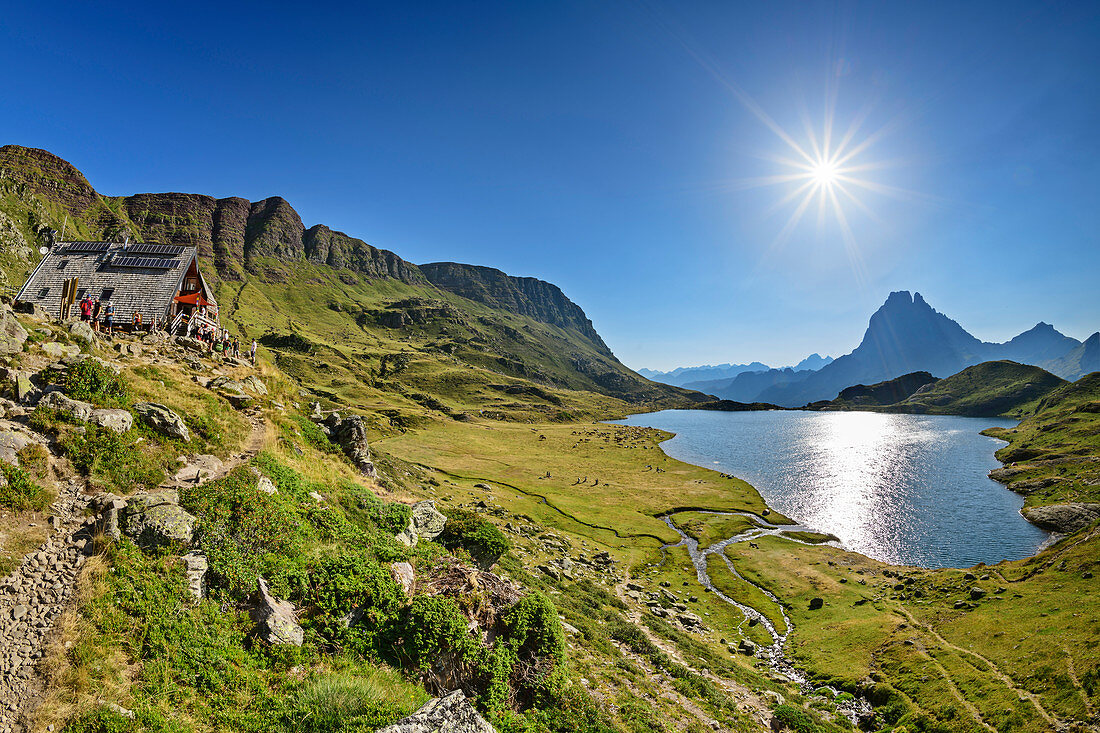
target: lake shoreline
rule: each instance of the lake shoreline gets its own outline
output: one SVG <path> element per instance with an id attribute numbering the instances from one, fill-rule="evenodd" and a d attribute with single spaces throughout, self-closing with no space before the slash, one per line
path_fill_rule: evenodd
<path id="1" fill-rule="evenodd" d="M 777 506 L 775 486 L 761 486 L 761 474 L 750 471 L 738 471 L 700 454 L 697 449 L 669 450 L 668 443 L 679 440 L 690 442 L 691 436 L 666 424 L 657 425 L 646 419 L 645 425 L 637 421 L 644 416 L 681 412 L 700 412 L 715 415 L 730 411 L 665 410 L 653 412 L 633 413 L 620 420 L 610 421 L 606 424 L 623 424 L 652 428 L 668 433 L 669 437 L 659 442 L 660 449 L 667 457 L 726 475 L 736 476 L 754 488 L 772 513 L 789 516 L 792 522 L 812 527 L 822 533 L 838 536 L 840 546 L 844 549 L 862 554 L 872 559 L 900 566 L 929 569 L 946 568 L 965 568 L 983 564 L 993 564 L 1001 560 L 1019 560 L 1032 557 L 1058 540 L 1031 521 L 1018 507 L 1011 514 L 1024 520 L 1022 524 L 1034 532 L 1030 540 L 1021 540 L 1028 548 L 1022 552 L 1013 552 L 1004 557 L 968 558 L 961 562 L 947 562 L 930 558 L 926 553 L 936 539 L 926 537 L 920 542 L 913 542 L 904 548 L 926 556 L 918 558 L 876 553 L 865 545 L 857 546 L 845 539 L 843 529 L 826 522 L 818 521 L 813 517 L 803 517 L 781 501 Z M 891 416 L 887 413 L 867 411 L 820 411 L 800 409 L 779 408 L 773 411 L 757 409 L 735 411 L 731 415 L 768 413 L 789 415 L 795 413 L 811 416 L 864 414 L 870 415 Z M 990 514 L 991 504 L 988 500 L 978 505 L 963 508 L 979 516 Z M 1019 496 L 992 480 L 984 471 L 981 476 L 999 491 L 1015 498 Z M 955 416 L 899 415 L 904 418 L 933 419 L 951 418 Z M 690 507 L 682 511 L 722 511 L 711 507 Z M 969 438 L 985 437 L 980 430 L 966 430 Z M 883 513 L 863 512 L 863 523 L 870 517 L 883 517 Z M 986 524 L 990 535 L 1001 534 L 1001 526 L 993 527 Z M 956 416 L 962 420 L 994 420 L 999 418 L 978 418 Z M 1003 512 L 1005 508 L 1003 502 L 1000 507 L 991 507 Z M 990 551 L 995 552 L 1005 551 L 994 546 Z M 766 522 L 775 521 L 766 517 L 760 517 Z M 1006 417 L 1000 421 L 1011 422 Z"/>

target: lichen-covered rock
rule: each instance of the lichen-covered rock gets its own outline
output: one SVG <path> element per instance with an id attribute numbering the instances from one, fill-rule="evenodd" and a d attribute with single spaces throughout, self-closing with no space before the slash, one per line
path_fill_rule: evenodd
<path id="1" fill-rule="evenodd" d="M 90 325 L 86 322 L 78 320 L 74 320 L 69 323 L 68 328 L 69 332 L 74 338 L 88 346 L 93 346 L 96 340 L 96 336 Z"/>
<path id="2" fill-rule="evenodd" d="M 172 490 L 162 490 L 157 492 L 140 493 L 129 498 L 126 507 L 120 512 L 119 519 L 121 532 L 130 537 L 143 546 L 152 546 L 176 543 L 188 545 L 192 542 L 196 518 L 179 506 L 177 493 Z"/>
<path id="3" fill-rule="evenodd" d="M 259 395 L 267 395 L 268 391 L 266 386 L 260 378 L 254 375 L 250 375 L 241 380 L 241 384 L 247 389 Z"/>
<path id="4" fill-rule="evenodd" d="M 10 306 L 6 304 L 0 303 L 0 354 L 10 355 L 22 352 L 24 345 L 28 338 L 28 333 L 18 321 Z"/>
<path id="5" fill-rule="evenodd" d="M 396 536 L 397 540 L 410 547 L 415 546 L 420 538 L 431 540 L 441 534 L 448 518 L 435 508 L 434 501 L 429 500 L 419 502 L 413 506 L 408 527 Z"/>
<path id="6" fill-rule="evenodd" d="M 257 603 L 253 610 L 253 617 L 257 624 L 256 630 L 261 639 L 271 644 L 281 644 L 301 646 L 304 639 L 304 631 L 297 622 L 294 605 L 288 601 L 275 598 L 270 593 L 266 582 L 262 577 L 257 580 Z"/>
<path id="7" fill-rule="evenodd" d="M 194 550 L 182 556 L 181 560 L 185 563 L 185 573 L 188 583 L 188 592 L 197 599 L 202 599 L 206 594 L 206 576 L 209 566 L 206 557 L 200 551 Z"/>
<path id="8" fill-rule="evenodd" d="M 444 696 L 431 700 L 411 715 L 391 725 L 379 730 L 378 733 L 495 733 L 495 728 L 481 717 L 469 702 L 461 690 L 456 690 Z"/>
<path id="9" fill-rule="evenodd" d="M 1088 526 L 1093 522 L 1100 518 L 1100 503 L 1067 503 L 1063 504 L 1026 508 L 1021 511 L 1026 519 L 1043 529 L 1061 534 L 1071 534 Z"/>
<path id="10" fill-rule="evenodd" d="M 70 398 L 59 391 L 48 392 L 39 402 L 38 405 L 48 409 L 55 410 L 81 422 L 88 422 L 95 407 L 89 403 Z"/>
<path id="11" fill-rule="evenodd" d="M 166 436 L 179 439 L 186 442 L 190 440 L 189 430 L 181 417 L 169 408 L 159 403 L 143 402 L 132 405 L 131 409 L 141 421 L 159 433 Z"/>
<path id="12" fill-rule="evenodd" d="M 15 376 L 15 389 L 17 401 L 21 403 L 28 403 L 33 401 L 39 393 L 38 389 L 31 380 L 31 375 L 25 372 L 18 372 Z"/>
<path id="13" fill-rule="evenodd" d="M 92 411 L 88 421 L 96 425 L 113 431 L 119 433 L 124 433 L 131 429 L 133 425 L 133 417 L 128 410 L 112 408 L 97 408 Z"/>
<path id="14" fill-rule="evenodd" d="M 45 342 L 40 345 L 41 350 L 54 359 L 59 359 L 80 353 L 79 347 L 71 344 L 62 344 L 58 342 Z"/>

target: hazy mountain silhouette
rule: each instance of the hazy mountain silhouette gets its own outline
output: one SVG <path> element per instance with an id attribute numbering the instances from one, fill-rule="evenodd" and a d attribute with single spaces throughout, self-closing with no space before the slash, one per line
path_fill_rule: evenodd
<path id="1" fill-rule="evenodd" d="M 1100 370 L 1100 332 L 1097 332 L 1078 344 L 1061 357 L 1049 361 L 1041 366 L 1065 380 L 1075 381 L 1085 375 Z"/>
<path id="2" fill-rule="evenodd" d="M 857 384 L 872 384 L 917 371 L 926 371 L 937 377 L 949 376 L 980 362 L 1005 358 L 1024 363 L 1041 365 L 1080 346 L 1080 342 L 1065 336 L 1044 322 L 1003 344 L 981 342 L 953 320 L 933 309 L 919 294 L 900 291 L 890 294 L 886 301 L 872 316 L 862 341 L 854 351 L 839 358 L 801 380 L 772 386 L 755 395 L 743 396 L 737 399 L 769 402 L 785 406 L 800 406 L 815 401 L 832 399 L 844 388 Z"/>

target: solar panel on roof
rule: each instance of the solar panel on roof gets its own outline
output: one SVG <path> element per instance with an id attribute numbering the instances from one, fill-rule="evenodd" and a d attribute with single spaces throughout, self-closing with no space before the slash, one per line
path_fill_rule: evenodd
<path id="1" fill-rule="evenodd" d="M 125 251 L 127 255 L 152 255 L 166 257 L 178 257 L 183 251 L 185 247 L 174 245 L 169 245 L 150 243 L 138 243 L 127 247 Z"/>
<path id="2" fill-rule="evenodd" d="M 111 243 L 103 242 L 81 241 L 70 243 L 66 251 L 73 252 L 105 252 L 109 247 Z"/>
<path id="3" fill-rule="evenodd" d="M 178 259 L 168 259 L 156 257 L 139 257 L 126 255 L 128 256 L 117 256 L 112 260 L 111 265 L 122 267 L 172 269 L 178 267 L 182 261 Z"/>

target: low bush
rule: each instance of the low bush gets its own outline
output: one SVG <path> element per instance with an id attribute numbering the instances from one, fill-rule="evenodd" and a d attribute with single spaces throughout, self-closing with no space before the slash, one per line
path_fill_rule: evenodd
<path id="1" fill-rule="evenodd" d="M 88 358 L 80 361 L 68 368 L 64 378 L 64 390 L 71 398 L 109 407 L 128 407 L 130 397 L 128 388 L 122 377 L 109 367 L 94 359 Z"/>
<path id="2" fill-rule="evenodd" d="M 11 465 L 5 462 L 0 462 L 0 470 L 4 480 L 0 488 L 0 507 L 16 510 L 43 510 L 51 503 L 52 497 L 48 491 L 32 479 L 26 471 L 19 467 Z"/>
<path id="3" fill-rule="evenodd" d="M 379 670 L 367 676 L 357 676 L 341 673 L 319 677 L 307 683 L 291 701 L 291 710 L 286 715 L 286 728 L 304 733 L 347 733 L 372 731 L 392 723 L 408 714 L 425 701 L 423 694 L 401 679 L 399 675 L 391 671 Z"/>
<path id="4" fill-rule="evenodd" d="M 62 451 L 80 473 L 109 488 L 130 494 L 137 487 L 154 488 L 164 481 L 165 473 L 156 456 L 146 453 L 138 443 L 138 436 L 132 432 L 122 434 L 92 425 L 87 425 L 83 432 L 71 432 L 58 440 Z"/>
<path id="5" fill-rule="evenodd" d="M 448 519 L 443 532 L 436 540 L 449 549 L 461 548 L 466 550 L 474 561 L 484 570 L 491 568 L 510 548 L 510 544 L 505 535 L 492 523 L 469 511 L 455 508 L 447 510 Z"/>

